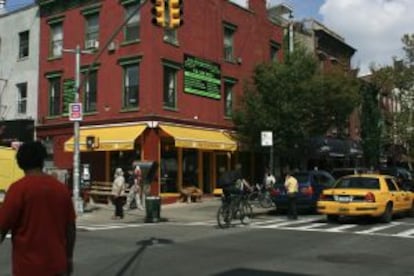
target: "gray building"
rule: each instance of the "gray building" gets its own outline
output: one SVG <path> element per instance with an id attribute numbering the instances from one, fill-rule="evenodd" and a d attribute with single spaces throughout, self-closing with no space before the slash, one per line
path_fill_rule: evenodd
<path id="1" fill-rule="evenodd" d="M 33 139 L 35 135 L 35 125 L 37 120 L 39 49 L 39 30 L 40 28 L 38 10 L 38 6 L 33 4 L 29 5 L 10 11 L 6 11 L 5 0 L 0 1 L 0 144 L 7 145 L 14 141 L 24 141 Z"/>

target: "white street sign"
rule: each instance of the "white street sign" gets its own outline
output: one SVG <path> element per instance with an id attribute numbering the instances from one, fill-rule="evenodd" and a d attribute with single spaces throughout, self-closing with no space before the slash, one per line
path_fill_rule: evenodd
<path id="1" fill-rule="evenodd" d="M 80 103 L 70 103 L 69 106 L 69 120 L 72 121 L 82 121 L 82 104 Z"/>
<path id="2" fill-rule="evenodd" d="M 261 134 L 261 145 L 264 146 L 273 146 L 273 135 L 272 131 L 262 131 Z"/>

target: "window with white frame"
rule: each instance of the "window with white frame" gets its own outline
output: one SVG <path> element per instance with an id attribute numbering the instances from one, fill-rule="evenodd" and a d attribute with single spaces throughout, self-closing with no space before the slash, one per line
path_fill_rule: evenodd
<path id="1" fill-rule="evenodd" d="M 125 17 L 128 18 L 132 16 L 127 23 L 124 28 L 124 40 L 128 42 L 129 41 L 134 41 L 139 40 L 140 26 L 140 15 L 138 7 L 140 5 L 138 0 L 136 3 L 130 4 L 125 6 Z"/>
<path id="2" fill-rule="evenodd" d="M 62 22 L 58 22 L 51 25 L 50 26 L 51 35 L 50 38 L 50 51 L 49 53 L 50 57 L 61 57 L 62 55 L 63 41 L 63 26 Z"/>
<path id="3" fill-rule="evenodd" d="M 21 59 L 29 56 L 29 31 L 24 31 L 19 33 L 19 59 Z"/>
<path id="4" fill-rule="evenodd" d="M 164 107 L 171 108 L 176 108 L 177 106 L 177 75 L 178 69 L 174 67 L 166 65 L 164 65 L 164 72 L 163 103 Z"/>
<path id="5" fill-rule="evenodd" d="M 139 105 L 139 65 L 138 63 L 134 63 L 132 64 L 128 64 L 123 66 L 124 70 L 124 83 L 123 98 L 123 102 L 122 106 L 124 109 L 137 108 Z"/>
<path id="6" fill-rule="evenodd" d="M 49 84 L 49 112 L 48 116 L 57 116 L 61 114 L 61 76 L 50 76 L 49 78 L 48 76 Z"/>
<path id="7" fill-rule="evenodd" d="M 27 110 L 27 83 L 20 83 L 16 85 L 18 94 L 17 97 L 17 110 L 18 114 L 26 114 Z"/>
<path id="8" fill-rule="evenodd" d="M 234 35 L 237 27 L 229 24 L 224 24 L 224 37 L 223 35 L 224 41 L 223 40 L 224 46 L 224 60 L 232 62 L 234 62 L 235 58 L 234 51 Z"/>
<path id="9" fill-rule="evenodd" d="M 83 105 L 84 111 L 85 113 L 98 111 L 97 110 L 97 71 L 95 70 L 91 70 L 93 71 L 90 71 L 86 79 L 86 72 L 84 75 L 84 80 L 83 101 Z"/>

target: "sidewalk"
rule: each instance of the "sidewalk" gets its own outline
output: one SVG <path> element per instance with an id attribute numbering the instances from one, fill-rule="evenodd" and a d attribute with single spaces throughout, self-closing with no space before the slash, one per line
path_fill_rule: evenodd
<path id="1" fill-rule="evenodd" d="M 216 213 L 221 203 L 221 198 L 207 197 L 200 202 L 186 203 L 179 202 L 175 203 L 161 205 L 160 215 L 162 224 L 163 221 L 174 222 L 186 222 L 211 220 L 216 218 Z M 78 217 L 77 222 L 79 224 L 96 224 L 119 223 L 141 223 L 145 222 L 146 215 L 146 211 L 137 209 L 129 210 L 124 210 L 124 218 L 120 220 L 115 220 L 111 219 L 114 213 L 114 206 L 111 204 L 90 204 L 85 210 L 83 214 Z"/>
<path id="2" fill-rule="evenodd" d="M 215 220 L 218 208 L 221 204 L 221 198 L 217 197 L 204 197 L 201 202 L 185 203 L 180 202 L 161 205 L 160 215 L 161 219 L 160 223 L 167 221 L 168 222 L 195 222 L 200 221 Z M 146 211 L 137 209 L 129 210 L 124 211 L 124 218 L 121 220 L 115 220 L 111 219 L 114 213 L 114 206 L 111 204 L 94 204 L 88 206 L 83 214 L 78 217 L 77 222 L 79 224 L 99 224 L 120 223 L 118 224 L 145 223 Z M 253 212 L 256 214 L 264 214 L 275 208 L 269 209 L 253 208 Z"/>

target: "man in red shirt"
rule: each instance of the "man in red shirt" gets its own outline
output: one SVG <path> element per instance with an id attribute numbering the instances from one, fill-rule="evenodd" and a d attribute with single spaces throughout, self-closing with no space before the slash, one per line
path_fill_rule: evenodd
<path id="1" fill-rule="evenodd" d="M 73 205 L 69 191 L 65 185 L 52 176 L 43 173 L 42 170 L 46 156 L 46 148 L 38 141 L 25 143 L 18 150 L 16 157 L 19 167 L 25 172 L 25 176 L 11 185 L 7 192 L 4 202 L 0 209 L 0 242 L 2 242 L 9 230 L 12 235 L 12 264 L 14 276 L 39 275 L 43 276 L 70 275 L 72 271 L 72 261 L 76 232 L 75 222 L 76 218 Z"/>

